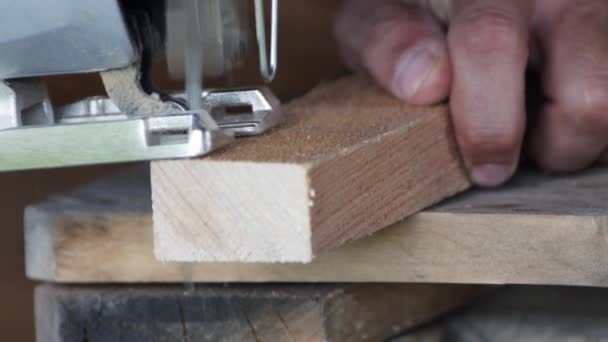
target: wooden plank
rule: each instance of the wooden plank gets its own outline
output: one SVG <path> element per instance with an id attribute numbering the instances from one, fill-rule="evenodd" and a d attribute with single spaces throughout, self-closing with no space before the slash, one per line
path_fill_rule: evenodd
<path id="1" fill-rule="evenodd" d="M 451 129 L 447 106 L 425 107 L 410 107 L 391 97 L 366 79 L 352 77 L 320 86 L 307 95 L 287 105 L 284 111 L 286 120 L 283 126 L 263 136 L 243 140 L 231 147 L 206 159 L 161 161 L 152 163 L 152 191 L 155 232 L 155 253 L 158 259 L 168 261 L 297 262 L 310 262 L 314 256 L 327 252 L 347 242 L 370 234 L 468 187 L 469 183 L 461 164 Z"/>
<path id="2" fill-rule="evenodd" d="M 140 170 L 110 178 L 28 208 L 26 214 L 26 245 L 27 275 L 33 279 L 63 282 L 178 282 L 190 279 L 202 282 L 246 281 L 251 282 L 422 282 L 500 284 L 554 284 L 596 286 L 608 286 L 608 169 L 598 168 L 571 177 L 550 177 L 531 172 L 522 172 L 506 187 L 494 190 L 473 190 L 371 236 L 347 245 L 320 257 L 310 264 L 272 264 L 194 263 L 187 267 L 179 263 L 161 263 L 154 258 L 149 188 L 145 167 Z"/>
<path id="3" fill-rule="evenodd" d="M 364 284 L 360 285 L 212 286 L 200 286 L 186 291 L 183 286 L 157 287 L 144 286 L 134 287 L 71 287 L 48 285 L 37 286 L 35 295 L 37 340 L 47 342 L 93 341 L 102 342 L 143 341 L 379 341 L 431 319 L 467 302 L 476 295 L 479 289 L 473 286 L 381 284 Z"/>

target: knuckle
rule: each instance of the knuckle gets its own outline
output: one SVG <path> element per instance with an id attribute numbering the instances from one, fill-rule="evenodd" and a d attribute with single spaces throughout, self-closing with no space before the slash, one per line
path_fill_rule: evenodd
<path id="1" fill-rule="evenodd" d="M 374 20 L 368 29 L 365 36 L 362 36 L 361 41 L 363 59 L 372 64 L 382 63 L 386 63 L 386 57 L 391 54 L 403 51 L 415 45 L 424 35 L 417 30 L 421 29 L 406 24 L 403 16 L 398 13 L 384 15 L 381 19 Z"/>
<path id="2" fill-rule="evenodd" d="M 464 47 L 471 50 L 484 53 L 492 53 L 506 51 L 514 51 L 525 47 L 525 34 L 521 28 L 521 19 L 514 14 L 507 10 L 496 7 L 481 7 L 471 9 L 457 17 L 457 27 L 460 27 L 459 38 Z"/>
<path id="3" fill-rule="evenodd" d="M 364 13 L 368 10 L 365 3 L 359 0 L 345 0 L 338 9 L 334 18 L 332 27 L 334 36 L 338 42 L 353 47 L 357 47 L 357 43 L 364 32 L 366 25 L 364 25 L 365 21 Z"/>
<path id="4" fill-rule="evenodd" d="M 380 41 L 388 36 L 389 37 L 393 36 L 393 35 L 402 33 L 403 29 L 403 24 L 400 18 L 394 17 L 387 17 L 382 20 L 375 21 L 373 25 L 371 25 L 368 39 L 368 44 L 372 44 Z"/>
<path id="5" fill-rule="evenodd" d="M 353 10 L 352 6 L 346 4 L 346 1 L 337 11 L 333 21 L 332 32 L 335 38 L 339 41 L 346 39 L 349 35 L 349 32 L 351 29 L 353 21 L 356 20 L 356 14 Z"/>
<path id="6" fill-rule="evenodd" d="M 340 39 L 345 35 L 346 29 L 347 15 L 345 15 L 343 11 L 339 11 L 336 15 L 333 22 L 332 28 L 332 32 L 334 37 L 339 40 Z"/>
<path id="7" fill-rule="evenodd" d="M 420 14 L 416 7 L 407 6 L 403 4 L 395 4 L 391 2 L 387 2 L 382 6 L 375 8 L 368 13 L 369 29 L 368 41 L 375 41 L 385 39 L 387 36 L 395 38 L 404 35 L 406 27 L 410 29 L 415 29 L 420 27 L 422 25 L 408 25 L 408 23 L 417 23 L 421 24 L 420 19 Z"/>
<path id="8" fill-rule="evenodd" d="M 394 39 L 395 35 L 401 30 L 402 26 L 398 20 L 390 20 L 380 21 L 371 26 L 364 40 L 360 42 L 361 50 L 361 56 L 365 64 L 369 67 L 378 66 L 378 64 L 386 60 L 386 57 L 391 51 L 396 50 L 397 42 L 401 43 L 401 41 Z"/>
<path id="9" fill-rule="evenodd" d="M 519 147 L 520 138 L 520 134 L 517 129 L 497 128 L 489 128 L 471 129 L 458 133 L 464 150 L 468 155 L 476 157 L 475 159 L 495 159 L 509 161 Z"/>
<path id="10" fill-rule="evenodd" d="M 364 0 L 349 0 L 338 11 L 333 23 L 333 33 L 338 42 L 363 51 L 375 48 L 379 45 L 383 45 L 385 41 L 403 35 L 404 24 L 409 13 L 405 6 L 397 1 L 389 1 L 383 2 L 381 6 L 374 6 L 371 2 Z"/>
<path id="11" fill-rule="evenodd" d="M 571 20 L 575 21 L 588 23 L 592 23 L 599 20 L 603 22 L 608 14 L 608 7 L 604 1 L 590 0 L 580 0 L 575 2 L 571 2 L 565 9 L 569 15 L 563 16 L 565 22 L 566 21 Z"/>

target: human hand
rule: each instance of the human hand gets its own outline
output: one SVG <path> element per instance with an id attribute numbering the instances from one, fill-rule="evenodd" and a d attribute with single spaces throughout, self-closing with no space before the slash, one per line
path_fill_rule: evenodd
<path id="1" fill-rule="evenodd" d="M 395 96 L 411 104 L 434 104 L 450 97 L 452 117 L 461 154 L 475 183 L 484 186 L 495 186 L 507 181 L 516 169 L 527 129 L 526 145 L 528 154 L 545 170 L 553 172 L 569 172 L 585 168 L 600 159 L 608 160 L 608 0 L 345 0 L 335 23 L 335 31 L 344 59 L 352 68 L 367 72 L 382 86 Z M 526 114 L 526 69 L 530 64 L 539 68 L 545 101 L 537 112 Z"/>

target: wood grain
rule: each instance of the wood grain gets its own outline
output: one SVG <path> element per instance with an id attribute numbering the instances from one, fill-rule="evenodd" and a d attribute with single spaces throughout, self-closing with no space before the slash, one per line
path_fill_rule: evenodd
<path id="1" fill-rule="evenodd" d="M 458 155 L 446 106 L 428 107 L 408 107 L 388 95 L 365 78 L 351 77 L 321 86 L 285 107 L 285 125 L 265 135 L 243 140 L 231 147 L 206 159 L 152 162 L 152 191 L 155 234 L 155 254 L 160 261 L 309 262 L 317 255 L 327 252 L 347 242 L 370 234 L 467 188 L 469 184 Z"/>
<path id="2" fill-rule="evenodd" d="M 432 282 L 447 283 L 580 285 L 585 286 L 608 286 L 608 169 L 600 168 L 570 177 L 551 177 L 528 171 L 522 172 L 507 186 L 501 189 L 470 191 L 369 237 L 341 247 L 318 258 L 310 264 L 162 263 L 154 258 L 149 185 L 144 166 L 140 169 L 102 180 L 74 192 L 57 196 L 43 203 L 28 208 L 26 215 L 27 274 L 33 279 L 72 283 L 101 282 L 176 282 L 188 280 L 203 282 Z"/>
<path id="3" fill-rule="evenodd" d="M 389 284 L 363 284 L 359 285 L 316 285 L 198 286 L 193 290 L 186 291 L 183 286 L 93 287 L 73 287 L 42 285 L 37 288 L 35 297 L 37 339 L 41 342 L 93 341 L 104 342 L 127 341 L 351 341 L 380 341 L 438 316 L 467 302 L 480 291 L 476 286 Z"/>

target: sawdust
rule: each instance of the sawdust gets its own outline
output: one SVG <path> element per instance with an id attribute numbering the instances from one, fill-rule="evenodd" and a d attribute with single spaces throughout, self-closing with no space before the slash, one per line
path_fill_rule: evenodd
<path id="1" fill-rule="evenodd" d="M 414 125 L 418 119 L 438 111 L 447 112 L 447 107 L 442 105 L 418 107 L 406 105 L 394 98 L 365 78 L 358 76 L 352 76 L 335 82 L 318 86 L 306 95 L 287 104 L 283 108 L 285 119 L 284 123 L 270 132 L 262 136 L 241 139 L 235 144 L 211 156 L 211 160 L 228 160 L 301 163 L 324 159 L 395 129 L 403 129 L 404 125 Z"/>
<path id="2" fill-rule="evenodd" d="M 130 115 L 149 115 L 157 113 L 163 113 L 178 110 L 175 105 L 161 101 L 157 94 L 147 95 L 141 88 L 136 64 L 122 69 L 116 69 L 103 72 L 100 73 L 106 91 L 109 96 L 121 110 Z"/>

